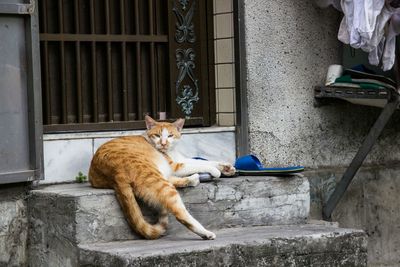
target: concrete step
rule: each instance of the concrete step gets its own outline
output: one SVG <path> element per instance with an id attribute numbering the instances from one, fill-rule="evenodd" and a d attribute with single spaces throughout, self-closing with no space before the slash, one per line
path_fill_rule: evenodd
<path id="1" fill-rule="evenodd" d="M 137 240 L 90 244 L 82 244 L 78 246 L 80 250 L 78 264 L 82 266 L 169 266 L 293 266 L 366 266 L 367 262 L 366 236 L 361 230 L 343 229 L 330 226 L 311 225 L 295 226 L 264 226 L 241 228 L 234 228 L 218 230 L 216 240 L 208 241 L 200 240 L 192 235 L 170 235 L 157 240 Z"/>
<path id="2" fill-rule="evenodd" d="M 240 177 L 220 179 L 211 183 L 203 183 L 194 188 L 186 188 L 179 191 L 190 213 L 207 228 L 214 229 L 243 226 L 258 225 L 297 224 L 305 223 L 309 213 L 309 184 L 307 179 L 302 177 L 281 178 L 273 177 Z M 44 243 L 58 242 L 62 238 L 70 246 L 80 243 L 87 243 L 137 239 L 138 238 L 131 230 L 126 221 L 112 190 L 96 189 L 91 188 L 89 184 L 64 184 L 45 187 L 31 192 L 29 203 L 29 218 L 33 233 L 39 240 L 31 244 L 34 250 L 37 244 L 39 252 Z M 187 231 L 175 218 L 170 218 L 170 223 L 168 234 L 173 235 L 178 232 Z M 144 209 L 150 220 L 153 213 L 148 207 Z"/>

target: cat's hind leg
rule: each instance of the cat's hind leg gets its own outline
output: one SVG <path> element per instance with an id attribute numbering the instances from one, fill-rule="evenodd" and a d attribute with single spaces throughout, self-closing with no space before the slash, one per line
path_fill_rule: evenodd
<path id="1" fill-rule="evenodd" d="M 178 192 L 173 184 L 160 177 L 157 179 L 154 177 L 149 177 L 148 179 L 144 179 L 141 184 L 140 189 L 135 191 L 135 195 L 141 198 L 146 202 L 152 204 L 157 204 L 161 206 L 167 210 L 175 216 L 178 221 L 184 225 L 189 229 L 204 239 L 215 239 L 216 235 L 214 233 L 207 230 L 195 219 L 192 217 L 185 207 L 183 202 Z"/>
<path id="2" fill-rule="evenodd" d="M 190 230 L 198 235 L 202 238 L 208 240 L 212 240 L 216 238 L 216 235 L 212 232 L 207 230 L 195 219 L 194 219 L 184 206 L 183 202 L 180 197 L 178 193 L 166 203 L 167 209 L 175 216 L 178 221 L 184 225 Z"/>
<path id="3" fill-rule="evenodd" d="M 147 222 L 144 218 L 140 208 L 133 193 L 131 185 L 127 183 L 116 183 L 114 186 L 115 193 L 127 220 L 132 229 L 139 234 L 147 239 L 157 239 L 165 233 L 168 222 L 168 218 L 165 218 L 165 212 L 161 214 L 160 218 L 158 223 L 153 225 Z"/>
<path id="4" fill-rule="evenodd" d="M 161 225 L 164 229 L 167 229 L 169 223 L 168 214 L 168 210 L 164 208 L 161 208 L 158 213 L 158 218 L 157 225 Z"/>

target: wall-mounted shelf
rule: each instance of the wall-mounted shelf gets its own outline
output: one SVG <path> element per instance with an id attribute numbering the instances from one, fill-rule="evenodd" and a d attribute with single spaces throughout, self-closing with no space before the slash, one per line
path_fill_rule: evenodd
<path id="1" fill-rule="evenodd" d="M 379 107 L 383 108 L 395 92 L 389 89 L 373 89 L 351 88 L 345 87 L 323 86 L 315 87 L 314 95 L 316 102 L 316 106 L 321 106 L 333 99 L 338 99 L 346 101 L 355 104 Z"/>

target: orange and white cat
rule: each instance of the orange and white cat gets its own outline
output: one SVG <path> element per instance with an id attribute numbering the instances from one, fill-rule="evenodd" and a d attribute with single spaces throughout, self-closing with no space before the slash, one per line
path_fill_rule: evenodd
<path id="1" fill-rule="evenodd" d="M 168 223 L 168 213 L 172 213 L 179 222 L 204 239 L 215 239 L 216 235 L 212 232 L 207 230 L 195 219 L 187 211 L 176 188 L 199 185 L 199 173 L 208 172 L 214 177 L 219 177 L 222 173 L 229 176 L 235 173 L 234 167 L 228 163 L 188 159 L 184 157 L 174 150 L 174 146 L 181 136 L 181 131 L 184 124 L 184 119 L 179 119 L 173 123 L 163 122 L 157 122 L 147 115 L 145 119 L 147 130 L 144 135 L 123 137 L 114 139 L 100 146 L 92 159 L 89 171 L 89 179 L 92 186 L 96 188 L 111 188 L 115 190 L 116 195 L 129 224 L 135 232 L 148 239 L 155 239 L 160 237 L 166 230 Z M 144 218 L 135 198 L 140 198 L 146 203 L 160 210 L 157 224 L 150 224 Z"/>

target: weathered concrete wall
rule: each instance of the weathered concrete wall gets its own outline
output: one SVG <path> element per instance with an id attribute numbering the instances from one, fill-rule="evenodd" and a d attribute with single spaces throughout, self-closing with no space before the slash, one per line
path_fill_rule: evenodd
<path id="1" fill-rule="evenodd" d="M 400 165 L 393 167 L 382 166 L 376 167 L 368 167 L 362 168 L 355 178 L 337 207 L 333 214 L 333 220 L 338 221 L 340 227 L 348 227 L 357 228 L 365 230 L 368 236 L 368 264 L 371 266 L 398 266 L 400 261 L 400 212 L 399 214 L 400 200 L 399 196 L 400 188 Z M 322 205 L 333 190 L 336 181 L 340 179 L 344 171 L 343 167 L 335 169 L 306 172 L 310 182 L 311 202 L 311 213 L 310 217 L 317 219 L 321 218 Z"/>
<path id="2" fill-rule="evenodd" d="M 28 232 L 26 210 L 26 199 L 28 187 L 25 185 L 2 185 L 0 188 L 0 266 L 27 266 L 26 248 L 27 236 Z"/>
<path id="3" fill-rule="evenodd" d="M 332 171 L 328 168 L 342 168 L 349 164 L 379 113 L 381 109 L 347 104 L 338 104 L 314 108 L 313 87 L 324 83 L 327 67 L 331 64 L 341 63 L 341 44 L 336 38 L 341 15 L 332 8 L 323 10 L 315 6 L 312 0 L 288 1 L 244 0 L 245 6 L 245 15 L 246 43 L 249 137 L 250 152 L 260 157 L 264 164 L 273 165 L 300 164 L 319 170 L 310 175 L 312 207 L 312 217 L 321 218 L 321 203 L 326 201 L 344 170 Z M 400 261 L 400 254 L 398 250 L 400 242 L 400 218 L 398 214 L 400 187 L 397 176 L 400 176 L 400 168 L 388 168 L 383 166 L 393 166 L 400 162 L 400 117 L 397 113 L 387 126 L 382 135 L 367 158 L 364 166 L 382 166 L 378 169 L 371 168 L 360 173 L 334 214 L 334 220 L 338 220 L 341 226 L 365 229 L 369 235 L 369 264 L 397 266 Z"/>
<path id="4" fill-rule="evenodd" d="M 245 5 L 246 55 L 247 59 L 249 138 L 251 152 L 259 156 L 264 163 L 273 165 L 302 164 L 308 167 L 341 166 L 347 165 L 357 150 L 361 142 L 379 113 L 378 109 L 347 104 L 318 107 L 313 107 L 313 87 L 319 85 L 323 85 L 329 64 L 341 63 L 341 45 L 336 38 L 341 15 L 332 8 L 323 10 L 315 6 L 312 0 L 284 1 L 244 0 Z M 367 163 L 380 163 L 400 160 L 400 116 L 396 116 L 371 154 L 367 159 Z M 392 153 L 385 153 L 389 148 Z"/>

